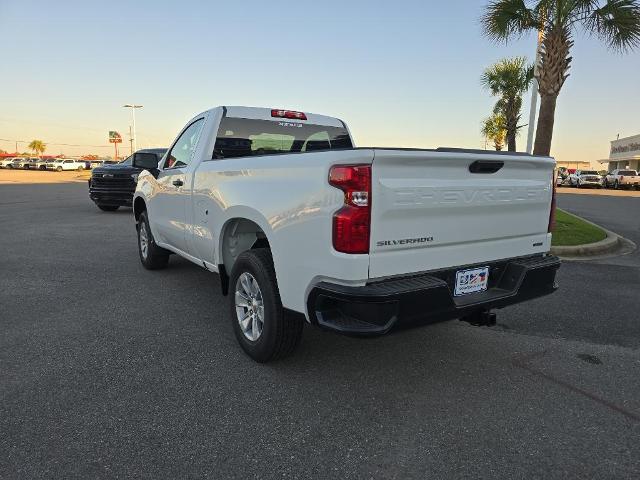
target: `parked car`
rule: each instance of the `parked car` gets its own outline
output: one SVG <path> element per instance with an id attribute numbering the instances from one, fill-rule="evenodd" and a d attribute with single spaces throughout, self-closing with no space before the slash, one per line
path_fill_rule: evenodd
<path id="1" fill-rule="evenodd" d="M 579 188 L 584 187 L 594 187 L 598 188 L 602 187 L 602 181 L 601 177 L 597 171 L 593 170 L 577 170 L 569 176 L 568 181 L 569 185 L 575 187 Z"/>
<path id="2" fill-rule="evenodd" d="M 12 164 L 15 159 L 16 161 L 17 157 L 8 157 L 10 158 L 5 158 L 1 160 L 0 161 L 0 168 L 6 168 L 8 169 L 13 168 Z"/>
<path id="3" fill-rule="evenodd" d="M 555 205 L 553 178 L 555 162 L 552 158 L 505 152 L 443 148 L 431 150 L 379 148 L 355 148 L 346 125 L 340 119 L 297 111 L 242 107 L 216 107 L 189 120 L 159 165 L 153 155 L 135 154 L 132 166 L 147 169 L 140 174 L 134 197 L 134 214 L 137 225 L 139 257 L 145 269 L 164 268 L 173 252 L 220 276 L 223 294 L 229 294 L 229 307 L 235 336 L 246 353 L 260 363 L 290 354 L 299 342 L 304 321 L 325 329 L 355 335 L 381 335 L 400 325 L 414 325 L 459 318 L 474 324 L 495 324 L 495 309 L 555 292 L 555 276 L 561 262 L 549 253 Z"/>
<path id="4" fill-rule="evenodd" d="M 12 161 L 8 166 L 8 168 L 15 169 L 24 169 L 26 164 L 30 163 L 31 159 L 30 157 L 14 157 Z"/>
<path id="5" fill-rule="evenodd" d="M 133 155 L 118 163 L 95 167 L 92 171 L 92 175 L 88 182 L 89 188 L 89 196 L 102 211 L 115 211 L 121 206 L 132 206 L 133 198 L 133 194 L 135 190 L 138 175 L 143 169 L 132 166 Z M 166 148 L 141 149 L 135 154 L 148 155 L 157 164 L 167 150 Z"/>
<path id="6" fill-rule="evenodd" d="M 605 176 L 604 182 L 604 186 L 609 188 L 612 187 L 616 189 L 625 188 L 631 188 L 635 187 L 637 189 L 640 182 L 640 177 L 636 170 L 624 169 L 616 169 Z"/>
<path id="7" fill-rule="evenodd" d="M 564 168 L 558 170 L 556 173 L 556 185 L 557 187 L 566 186 L 569 176 L 570 175 L 566 172 L 566 168 L 562 167 Z"/>
<path id="8" fill-rule="evenodd" d="M 49 170 L 61 171 L 66 170 L 77 170 L 79 171 L 84 170 L 85 166 L 84 162 L 74 159 L 69 159 L 62 158 L 58 159 L 54 159 L 46 163 L 46 169 Z"/>
<path id="9" fill-rule="evenodd" d="M 26 161 L 27 162 L 28 161 L 28 157 L 16 157 L 10 165 L 10 168 L 15 169 L 22 169 Z"/>
<path id="10" fill-rule="evenodd" d="M 36 165 L 37 163 L 40 159 L 36 157 L 31 157 L 29 158 L 25 158 L 20 164 L 20 168 L 28 170 L 31 169 L 37 169 Z"/>
<path id="11" fill-rule="evenodd" d="M 97 167 L 103 166 L 103 164 L 104 164 L 102 160 L 90 160 L 86 161 L 86 168 L 89 169 L 93 169 Z"/>
<path id="12" fill-rule="evenodd" d="M 30 164 L 30 169 L 39 170 L 46 170 L 46 163 L 52 160 L 48 159 L 39 159 L 36 161 L 31 165 Z"/>

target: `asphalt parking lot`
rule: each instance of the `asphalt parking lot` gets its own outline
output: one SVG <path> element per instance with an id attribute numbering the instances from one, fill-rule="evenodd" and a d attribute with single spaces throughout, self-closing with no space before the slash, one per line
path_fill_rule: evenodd
<path id="1" fill-rule="evenodd" d="M 640 329 L 637 312 L 640 295 L 640 254 L 585 263 L 565 263 L 559 272 L 560 291 L 550 297 L 499 311 L 497 328 L 478 328 L 454 321 L 366 341 L 306 328 L 300 349 L 292 358 L 266 365 L 254 364 L 237 346 L 217 277 L 175 256 L 165 271 L 147 272 L 139 264 L 131 209 L 102 213 L 89 201 L 85 183 L 0 185 L 0 459 L 0 478 L 576 478 L 639 478 L 640 469 Z M 559 205 L 640 242 L 639 198 L 560 194 Z"/>

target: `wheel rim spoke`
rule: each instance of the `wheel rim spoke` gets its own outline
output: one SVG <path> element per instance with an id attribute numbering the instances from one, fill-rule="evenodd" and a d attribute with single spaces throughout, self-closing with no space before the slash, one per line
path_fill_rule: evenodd
<path id="1" fill-rule="evenodd" d="M 235 300 L 236 306 L 238 306 L 248 308 L 250 305 L 250 301 L 248 297 L 242 292 L 238 291 L 236 291 L 235 296 L 236 294 Z"/>

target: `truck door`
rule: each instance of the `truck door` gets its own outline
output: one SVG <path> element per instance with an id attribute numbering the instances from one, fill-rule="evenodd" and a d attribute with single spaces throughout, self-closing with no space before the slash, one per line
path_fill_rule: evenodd
<path id="1" fill-rule="evenodd" d="M 154 229 L 159 237 L 159 241 L 167 244 L 186 253 L 186 237 L 187 227 L 186 210 L 190 195 L 188 188 L 184 188 L 186 183 L 186 171 L 193 159 L 193 155 L 198 143 L 204 122 L 204 117 L 196 120 L 186 127 L 176 141 L 166 156 L 164 163 L 157 179 L 158 191 L 152 200 L 152 211 L 150 216 L 155 222 Z"/>

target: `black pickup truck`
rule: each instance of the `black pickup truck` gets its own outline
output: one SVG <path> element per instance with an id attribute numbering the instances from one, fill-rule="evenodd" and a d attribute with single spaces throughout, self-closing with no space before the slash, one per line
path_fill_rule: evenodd
<path id="1" fill-rule="evenodd" d="M 132 206 L 133 195 L 135 190 L 138 176 L 142 169 L 132 166 L 133 157 L 137 154 L 155 154 L 159 162 L 167 150 L 166 148 L 155 148 L 139 150 L 121 162 L 116 164 L 102 166 L 93 169 L 91 178 L 89 180 L 89 196 L 102 211 L 115 211 L 121 206 Z"/>

